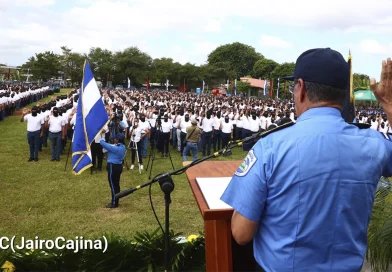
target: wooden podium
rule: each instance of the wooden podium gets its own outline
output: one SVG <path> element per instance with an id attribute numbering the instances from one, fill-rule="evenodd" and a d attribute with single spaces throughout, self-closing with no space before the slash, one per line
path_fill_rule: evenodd
<path id="1" fill-rule="evenodd" d="M 187 169 L 186 174 L 193 193 L 204 221 L 206 261 L 206 271 L 256 271 L 256 263 L 253 256 L 253 243 L 251 242 L 245 246 L 238 245 L 233 238 L 231 232 L 231 219 L 234 209 L 210 209 L 195 178 L 228 177 L 232 177 L 242 161 L 206 161 Z"/>

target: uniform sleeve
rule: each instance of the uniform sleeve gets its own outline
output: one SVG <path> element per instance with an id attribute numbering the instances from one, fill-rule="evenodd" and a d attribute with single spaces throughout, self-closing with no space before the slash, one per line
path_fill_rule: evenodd
<path id="1" fill-rule="evenodd" d="M 228 186 L 220 199 L 225 202 L 242 215 L 248 219 L 254 221 L 259 221 L 262 216 L 267 196 L 267 190 L 265 169 L 267 160 L 266 157 L 269 152 L 262 151 L 261 141 L 259 141 L 249 152 L 247 156 L 241 164 L 232 178 Z"/>
<path id="2" fill-rule="evenodd" d="M 383 174 L 384 177 L 391 177 L 392 175 L 392 140 L 384 140 L 385 146 L 386 146 L 388 159 L 387 160 L 387 165 L 384 167 Z M 392 137 L 391 135 L 390 137 Z"/>

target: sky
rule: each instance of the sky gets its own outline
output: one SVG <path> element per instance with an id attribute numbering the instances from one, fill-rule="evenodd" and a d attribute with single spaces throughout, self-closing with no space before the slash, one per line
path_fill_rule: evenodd
<path id="1" fill-rule="evenodd" d="M 136 46 L 154 58 L 169 57 L 181 63 L 191 62 L 198 65 L 206 63 L 208 54 L 218 46 L 238 41 L 251 46 L 266 57 L 274 60 L 279 63 L 294 62 L 301 53 L 311 48 L 331 48 L 337 50 L 347 59 L 350 50 L 352 55 L 353 71 L 379 79 L 382 60 L 392 56 L 392 0 L 377 0 L 371 1 L 355 0 L 331 0 L 327 1 L 303 0 L 245 0 L 241 1 L 227 0 L 200 0 L 194 1 L 172 0 L 28 0 L 0 0 L 0 62 L 12 66 L 21 65 L 36 53 L 47 51 L 61 53 L 60 46 L 66 46 L 77 52 L 88 53 L 91 47 L 99 47 L 115 51 L 119 51 L 131 46 Z"/>

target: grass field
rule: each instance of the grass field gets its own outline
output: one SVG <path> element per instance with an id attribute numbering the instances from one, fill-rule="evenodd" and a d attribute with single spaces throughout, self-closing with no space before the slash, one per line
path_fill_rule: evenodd
<path id="1" fill-rule="evenodd" d="M 150 207 L 148 195 L 148 186 L 127 197 L 120 200 L 120 207 L 116 209 L 106 209 L 105 205 L 110 201 L 110 191 L 106 171 L 90 175 L 90 170 L 86 170 L 82 175 L 76 176 L 71 173 L 71 165 L 64 171 L 68 148 L 67 146 L 60 162 L 50 162 L 50 147 L 44 148 L 40 154 L 38 162 L 27 162 L 29 155 L 29 150 L 26 133 L 26 123 L 19 122 L 20 116 L 15 115 L 0 122 L 0 171 L 1 197 L 0 230 L 1 235 L 10 237 L 14 235 L 32 238 L 38 236 L 43 239 L 54 238 L 60 236 L 72 238 L 76 236 L 93 237 L 99 236 L 105 233 L 112 233 L 126 237 L 133 237 L 136 231 L 157 229 L 157 224 Z M 172 194 L 171 215 L 171 228 L 176 232 L 182 232 L 186 235 L 203 231 L 203 221 L 187 181 L 185 174 L 174 177 L 175 189 Z M 148 173 L 144 170 L 141 176 L 136 170 L 124 170 L 121 179 L 121 189 L 127 189 L 148 181 Z M 163 195 L 157 183 L 152 186 L 152 196 L 158 216 L 163 224 L 164 218 L 164 208 Z M 169 159 L 161 159 L 154 162 L 153 175 L 171 170 L 171 165 Z M 221 157 L 214 160 L 242 160 L 246 153 L 239 148 L 233 150 L 233 155 L 229 157 Z M 178 168 L 182 166 L 182 158 L 177 151 L 171 150 L 174 167 Z M 127 156 L 130 161 L 130 151 Z M 62 90 L 63 93 L 70 90 Z"/>

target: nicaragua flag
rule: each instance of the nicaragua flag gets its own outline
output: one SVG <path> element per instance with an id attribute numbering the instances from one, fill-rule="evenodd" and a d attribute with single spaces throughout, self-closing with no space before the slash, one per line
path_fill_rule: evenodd
<path id="1" fill-rule="evenodd" d="M 108 117 L 102 98 L 91 70 L 88 62 L 86 59 L 84 66 L 84 72 L 82 85 L 79 96 L 76 117 L 73 143 L 72 150 L 72 168 L 74 174 L 80 174 L 85 170 L 92 166 L 91 151 L 90 146 L 97 135 L 101 133 L 101 131 L 108 121 Z"/>
<path id="2" fill-rule="evenodd" d="M 268 86 L 268 80 L 264 80 L 264 96 L 266 96 L 266 94 Z"/>

